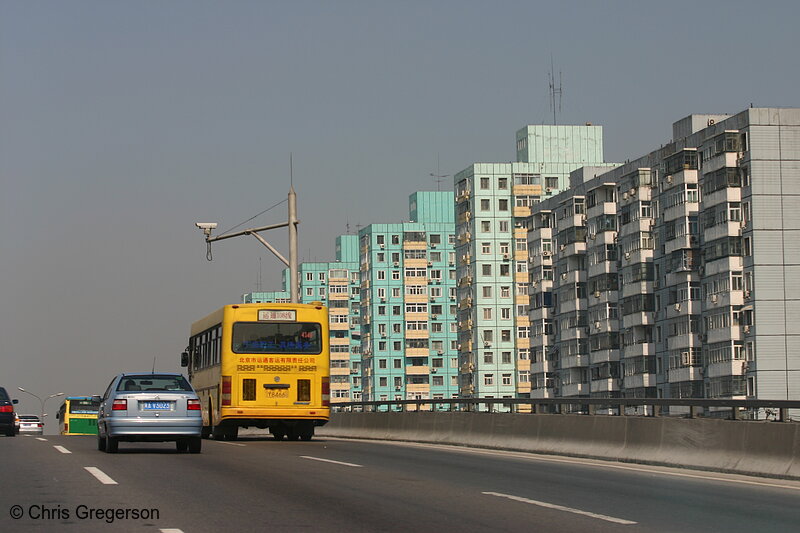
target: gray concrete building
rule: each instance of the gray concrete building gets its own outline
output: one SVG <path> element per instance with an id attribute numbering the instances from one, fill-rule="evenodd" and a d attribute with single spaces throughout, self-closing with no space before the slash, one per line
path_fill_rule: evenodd
<path id="1" fill-rule="evenodd" d="M 536 205 L 527 223 L 530 287 L 531 351 L 531 397 L 732 398 L 787 399 L 800 398 L 800 214 L 800 109 L 751 108 L 735 115 L 692 115 L 674 123 L 672 141 L 640 158 L 612 168 L 583 168 L 571 173 L 569 189 Z"/>

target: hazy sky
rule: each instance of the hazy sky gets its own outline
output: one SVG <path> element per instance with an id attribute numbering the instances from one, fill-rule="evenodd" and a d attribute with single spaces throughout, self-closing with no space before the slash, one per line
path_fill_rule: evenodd
<path id="1" fill-rule="evenodd" d="M 518 1 L 158 1 L 0 1 L 0 384 L 13 391 L 20 385 L 39 395 L 101 393 L 114 373 L 148 369 L 175 370 L 192 321 L 256 288 L 261 264 L 263 290 L 279 289 L 282 265 L 252 237 L 216 243 L 213 262 L 206 262 L 204 240 L 194 221 L 217 221 L 225 231 L 286 198 L 289 186 L 289 154 L 293 152 L 302 260 L 332 259 L 335 236 L 374 222 L 395 222 L 407 218 L 407 197 L 416 190 L 437 190 L 430 173 L 452 175 L 474 162 L 514 160 L 516 130 L 527 124 L 552 123 L 547 77 L 552 59 L 563 89 L 558 123 L 592 123 L 604 126 L 606 161 L 633 159 L 671 140 L 671 123 L 691 113 L 736 113 L 749 106 L 800 107 L 800 2 L 712 1 Z M 248 224 L 267 225 L 286 220 L 285 203 Z M 288 255 L 285 229 L 264 236 Z M 21 411 L 39 412 L 38 401 L 20 392 Z"/>

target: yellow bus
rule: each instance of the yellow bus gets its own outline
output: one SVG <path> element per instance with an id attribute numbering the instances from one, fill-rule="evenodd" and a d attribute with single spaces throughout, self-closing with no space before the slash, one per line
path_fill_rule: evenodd
<path id="1" fill-rule="evenodd" d="M 201 400 L 204 437 L 228 440 L 237 439 L 239 427 L 269 429 L 275 439 L 311 440 L 315 427 L 326 424 L 330 416 L 329 351 L 328 310 L 319 302 L 308 304 L 276 303 L 227 305 L 193 324 L 187 349 L 181 356 L 181 365 L 188 368 L 189 378 Z"/>
<path id="2" fill-rule="evenodd" d="M 60 432 L 61 435 L 97 435 L 97 426 L 98 410 L 100 402 L 96 397 L 84 396 L 73 396 L 66 398 L 59 409 L 56 417 L 59 422 Z"/>

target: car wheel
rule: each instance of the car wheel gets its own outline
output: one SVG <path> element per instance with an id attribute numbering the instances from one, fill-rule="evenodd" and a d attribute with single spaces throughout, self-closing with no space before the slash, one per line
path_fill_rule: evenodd
<path id="1" fill-rule="evenodd" d="M 186 452 L 188 448 L 189 445 L 187 441 L 188 440 L 182 439 L 176 441 L 176 448 L 178 452 Z"/>
<path id="2" fill-rule="evenodd" d="M 199 437 L 191 437 L 188 442 L 188 451 L 193 454 L 196 454 L 201 452 L 202 443 L 202 439 Z"/>
<path id="3" fill-rule="evenodd" d="M 100 451 L 105 451 L 106 449 L 106 442 L 105 438 L 101 437 L 98 434 L 97 443 L 97 449 Z"/>
<path id="4" fill-rule="evenodd" d="M 118 439 L 108 436 L 106 438 L 106 453 L 117 453 L 118 449 L 118 445 L 119 443 Z"/>

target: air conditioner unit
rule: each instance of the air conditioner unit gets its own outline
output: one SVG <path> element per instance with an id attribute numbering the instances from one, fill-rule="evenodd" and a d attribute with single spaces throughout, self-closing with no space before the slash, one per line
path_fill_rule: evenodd
<path id="1" fill-rule="evenodd" d="M 547 187 L 545 190 L 545 192 L 549 194 L 552 193 L 552 189 L 551 187 Z"/>
<path id="2" fill-rule="evenodd" d="M 628 260 L 630 259 L 631 255 L 631 253 L 629 252 L 625 252 L 624 255 L 625 259 Z"/>
<path id="3" fill-rule="evenodd" d="M 542 251 L 542 256 L 544 257 L 548 257 L 552 254 L 550 253 L 552 252 L 544 250 L 546 251 Z"/>
<path id="4" fill-rule="evenodd" d="M 430 371 L 430 373 L 437 373 L 437 369 L 436 368 L 432 368 Z"/>
<path id="5" fill-rule="evenodd" d="M 594 233 L 589 233 L 589 235 L 588 235 L 591 240 L 594 240 L 596 238 L 596 234 Z"/>
<path id="6" fill-rule="evenodd" d="M 443 353 L 443 350 L 438 350 L 437 353 L 439 355 L 443 355 L 444 351 Z"/>
<path id="7" fill-rule="evenodd" d="M 432 262 L 430 261 L 428 261 L 427 264 L 428 267 L 431 267 L 432 266 Z"/>
<path id="8" fill-rule="evenodd" d="M 360 371 L 354 369 L 349 372 L 352 374 L 358 374 L 359 372 Z"/>
<path id="9" fill-rule="evenodd" d="M 506 254 L 503 254 L 503 260 L 509 260 L 510 256 L 508 253 L 504 253 Z"/>
<path id="10" fill-rule="evenodd" d="M 595 291 L 594 293 L 594 297 L 596 298 L 600 298 L 601 294 L 600 291 Z"/>
<path id="11" fill-rule="evenodd" d="M 438 315 L 437 314 L 433 314 L 432 316 L 431 314 L 431 318 L 432 320 L 436 320 L 438 319 Z"/>
<path id="12" fill-rule="evenodd" d="M 596 329 L 600 329 L 601 325 L 601 323 L 600 321 L 596 321 L 594 324 Z"/>
<path id="13" fill-rule="evenodd" d="M 387 334 L 385 333 L 381 333 L 381 337 L 383 338 L 387 338 Z"/>
<path id="14" fill-rule="evenodd" d="M 749 290 L 745 290 L 744 292 L 743 290 L 743 296 L 745 300 L 750 299 L 751 295 L 751 293 Z"/>
<path id="15" fill-rule="evenodd" d="M 681 365 L 684 366 L 689 366 L 691 363 L 690 354 L 691 353 L 687 351 L 683 351 L 682 353 L 681 351 Z"/>
<path id="16" fill-rule="evenodd" d="M 628 193 L 626 192 L 622 194 L 622 198 L 623 200 L 627 200 L 628 198 Z"/>
<path id="17" fill-rule="evenodd" d="M 382 243 L 379 245 L 381 249 L 385 249 L 385 245 L 386 244 Z"/>
<path id="18" fill-rule="evenodd" d="M 668 175 L 667 177 L 666 175 L 666 182 L 670 184 L 673 182 L 673 177 L 672 175 Z"/>
<path id="19" fill-rule="evenodd" d="M 743 327 L 743 331 L 746 335 L 747 334 L 750 332 L 750 326 L 748 325 L 744 325 Z"/>
<path id="20" fill-rule="evenodd" d="M 630 197 L 631 196 L 635 196 L 637 192 L 636 188 L 631 188 L 629 192 Z"/>
<path id="21" fill-rule="evenodd" d="M 716 294 L 712 294 L 711 296 L 710 294 L 710 300 L 712 303 L 716 303 L 718 299 L 718 297 Z"/>
<path id="22" fill-rule="evenodd" d="M 400 266 L 399 265 L 399 263 L 400 262 L 397 261 L 393 262 L 393 266 L 396 267 Z"/>
<path id="23" fill-rule="evenodd" d="M 401 389 L 401 387 L 399 386 L 395 386 L 395 391 L 400 391 Z"/>
<path id="24" fill-rule="evenodd" d="M 484 340 L 484 344 L 483 342 L 485 348 L 487 348 L 491 347 L 491 342 L 485 341 Z"/>
<path id="25" fill-rule="evenodd" d="M 674 306 L 675 311 L 680 311 L 681 309 L 681 304 L 679 303 L 675 303 Z"/>
<path id="26" fill-rule="evenodd" d="M 435 297 L 431 296 L 430 299 L 431 302 L 434 302 L 435 301 Z"/>

